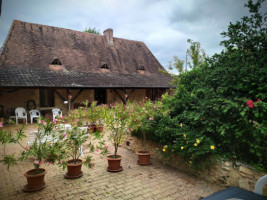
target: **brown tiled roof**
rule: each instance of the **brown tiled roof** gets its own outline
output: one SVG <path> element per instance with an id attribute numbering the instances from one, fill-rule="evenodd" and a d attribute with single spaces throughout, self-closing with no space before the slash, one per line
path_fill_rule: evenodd
<path id="1" fill-rule="evenodd" d="M 33 79 L 40 80 L 35 82 L 29 80 L 24 83 L 20 82 L 19 84 L 27 86 L 36 86 L 40 83 L 40 86 L 52 86 L 51 83 L 56 84 L 53 86 L 70 86 L 71 81 L 66 79 L 76 80 L 77 84 L 89 86 L 102 86 L 106 85 L 126 87 L 167 87 L 170 78 L 159 73 L 158 69 L 165 70 L 143 42 L 136 41 L 117 38 L 113 37 L 113 45 L 108 44 L 106 37 L 102 35 L 92 34 L 60 28 L 18 21 L 14 20 L 7 38 L 2 48 L 0 55 L 0 63 L 1 73 L 6 72 L 8 77 L 11 74 L 21 76 L 23 72 L 26 78 L 19 77 L 24 80 L 29 76 Z M 50 70 L 49 65 L 55 58 L 58 58 L 66 71 L 57 73 Z M 137 73 L 137 69 L 141 66 L 145 67 L 145 74 L 141 75 Z M 43 77 L 35 77 L 41 70 L 47 77 L 47 84 Z M 9 84 L 5 82 L 2 73 L 0 79 L 1 87 Z M 100 67 L 104 63 L 108 64 L 109 70 L 101 70 Z M 52 77 L 60 77 L 60 80 L 52 80 Z M 26 72 L 35 73 L 26 76 Z M 63 79 L 67 83 L 62 83 Z M 83 80 L 89 78 L 92 80 Z"/>
<path id="2" fill-rule="evenodd" d="M 33 69 L 16 67 L 2 67 L 0 70 L 0 87 L 48 87 L 83 88 L 97 88 L 95 87 L 109 88 L 170 88 L 169 84 L 171 80 L 170 76 L 159 74 L 151 74 L 150 76 L 144 75 L 134 74 L 136 75 L 127 74 L 107 73 L 109 74 L 94 73 L 90 73 L 71 71 L 64 71 L 56 72 L 52 70 Z"/>

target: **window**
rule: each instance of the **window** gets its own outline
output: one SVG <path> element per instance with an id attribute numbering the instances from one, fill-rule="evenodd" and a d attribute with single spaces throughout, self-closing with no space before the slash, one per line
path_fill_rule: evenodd
<path id="1" fill-rule="evenodd" d="M 40 89 L 40 107 L 54 107 L 55 104 L 54 101 L 55 103 L 54 98 L 54 89 Z"/>
<path id="2" fill-rule="evenodd" d="M 145 67 L 143 65 L 139 65 L 138 68 L 138 70 L 145 71 Z"/>
<path id="3" fill-rule="evenodd" d="M 51 62 L 51 65 L 62 65 L 61 61 L 57 58 L 53 58 L 55 59 Z"/>
<path id="4" fill-rule="evenodd" d="M 106 64 L 103 64 L 99 67 L 102 69 L 109 69 L 109 66 L 105 63 Z"/>
<path id="5" fill-rule="evenodd" d="M 146 97 L 153 101 L 160 99 L 162 95 L 166 92 L 166 89 L 160 89 L 155 88 L 151 89 L 147 89 L 146 92 Z"/>

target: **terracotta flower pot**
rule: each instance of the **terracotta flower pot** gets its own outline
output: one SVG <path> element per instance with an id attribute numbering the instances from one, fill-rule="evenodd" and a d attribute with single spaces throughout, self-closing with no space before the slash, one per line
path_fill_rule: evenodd
<path id="1" fill-rule="evenodd" d="M 88 132 L 95 132 L 96 127 L 93 123 L 93 125 L 88 125 Z"/>
<path id="2" fill-rule="evenodd" d="M 115 159 L 114 155 L 109 155 L 108 157 L 107 155 L 108 165 L 107 171 L 112 172 L 119 172 L 123 170 L 123 169 L 120 164 L 121 164 L 121 157 L 122 156 L 118 155 L 117 156 Z"/>
<path id="3" fill-rule="evenodd" d="M 36 169 L 33 169 L 28 171 L 23 175 L 27 178 L 27 182 L 28 184 L 24 186 L 23 190 L 27 192 L 31 192 L 40 190 L 44 188 L 45 186 L 44 179 L 46 172 L 46 170 L 42 168 L 39 168 L 37 172 Z"/>
<path id="4" fill-rule="evenodd" d="M 150 159 L 151 152 L 149 151 L 139 151 L 137 152 L 138 158 L 137 164 L 142 165 L 149 165 L 151 164 Z"/>
<path id="5" fill-rule="evenodd" d="M 96 125 L 95 130 L 96 131 L 102 132 L 104 127 L 103 125 Z"/>
<path id="6" fill-rule="evenodd" d="M 68 163 L 67 166 L 67 172 L 64 176 L 66 177 L 64 178 L 73 179 L 78 178 L 82 176 L 83 174 L 83 172 L 81 170 L 82 164 L 82 160 L 80 159 L 76 160 L 79 162 L 75 163 L 74 164 L 74 160 L 70 160 L 66 162 Z"/>

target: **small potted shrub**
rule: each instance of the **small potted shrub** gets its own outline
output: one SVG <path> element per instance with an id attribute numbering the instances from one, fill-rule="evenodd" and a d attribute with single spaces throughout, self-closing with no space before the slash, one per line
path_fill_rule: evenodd
<path id="1" fill-rule="evenodd" d="M 121 165 L 121 155 L 117 154 L 119 146 L 122 142 L 124 139 L 127 132 L 128 122 L 129 119 L 127 107 L 126 107 L 122 104 L 115 104 L 110 106 L 110 108 L 107 107 L 106 106 L 104 110 L 105 114 L 105 125 L 109 128 L 110 132 L 109 139 L 114 147 L 114 154 L 110 155 L 107 156 L 108 164 L 108 166 L 107 171 L 112 172 L 119 172 L 123 170 L 123 169 Z"/>
<path id="2" fill-rule="evenodd" d="M 105 116 L 104 117 L 104 113 L 103 110 L 105 109 L 105 105 L 100 105 L 98 106 L 92 107 L 92 113 L 93 111 L 95 116 L 94 118 L 96 119 L 94 123 L 95 125 L 95 131 L 97 131 L 102 132 L 104 128 L 104 120 L 103 120 Z"/>
<path id="3" fill-rule="evenodd" d="M 26 137 L 25 132 L 24 126 L 18 129 L 18 130 L 15 134 L 10 131 L 6 131 L 0 130 L 0 141 L 4 146 L 4 154 L 3 158 L 1 162 L 7 165 L 7 170 L 11 166 L 17 164 L 17 161 L 22 161 L 28 158 L 33 158 L 34 169 L 27 171 L 24 175 L 27 179 L 27 185 L 25 185 L 23 189 L 28 192 L 37 191 L 43 189 L 45 185 L 44 180 L 45 175 L 47 171 L 43 168 L 40 168 L 41 164 L 48 163 L 53 163 L 61 157 L 60 150 L 62 148 L 61 144 L 56 141 L 56 135 L 54 127 L 56 125 L 48 120 L 38 120 L 38 130 L 36 134 L 36 139 L 31 146 L 23 146 L 21 143 L 22 139 Z M 15 156 L 15 154 L 7 155 L 5 149 L 8 143 L 18 143 L 22 147 L 22 151 L 17 159 Z"/>
<path id="4" fill-rule="evenodd" d="M 98 131 L 101 132 L 103 131 L 103 127 L 104 127 L 102 118 L 103 118 L 102 106 L 97 106 L 97 102 L 95 101 L 91 103 L 90 107 L 87 106 L 88 105 L 88 102 L 83 103 L 86 105 L 86 113 L 86 114 L 88 130 L 92 132 Z"/>
<path id="5" fill-rule="evenodd" d="M 151 101 L 146 99 L 142 102 L 139 102 L 139 104 L 135 102 L 133 103 L 129 103 L 128 106 L 130 111 L 129 118 L 130 116 L 129 125 L 131 131 L 137 131 L 142 133 L 142 150 L 141 150 L 137 152 L 138 158 L 137 164 L 141 165 L 147 165 L 151 164 L 150 159 L 151 152 L 147 150 L 147 135 L 146 133 L 152 128 L 152 124 L 154 120 L 155 115 L 163 111 L 162 109 L 162 105 L 160 101 L 151 102 Z"/>
<path id="6" fill-rule="evenodd" d="M 82 161 L 81 157 L 86 149 L 90 151 L 85 153 L 91 153 L 95 151 L 95 149 L 101 150 L 101 154 L 107 154 L 107 146 L 104 146 L 105 142 L 102 140 L 98 142 L 91 142 L 96 139 L 100 139 L 103 137 L 98 132 L 94 133 L 95 132 L 87 132 L 87 130 L 84 130 L 82 126 L 83 122 L 84 113 L 82 108 L 78 108 L 78 109 L 70 112 L 66 120 L 72 125 L 72 129 L 62 130 L 61 133 L 62 133 L 60 137 L 61 142 L 63 147 L 61 148 L 65 155 L 60 159 L 62 159 L 58 164 L 63 167 L 64 170 L 67 166 L 67 173 L 65 174 L 65 178 L 73 179 L 81 177 L 83 174 L 82 170 L 81 172 L 82 164 L 91 169 L 94 165 L 92 162 L 92 156 L 88 155 Z M 60 127 L 60 124 L 57 125 Z"/>

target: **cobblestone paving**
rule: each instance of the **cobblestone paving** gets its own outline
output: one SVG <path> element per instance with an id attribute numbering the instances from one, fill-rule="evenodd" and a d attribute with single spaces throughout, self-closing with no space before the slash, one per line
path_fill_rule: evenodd
<path id="1" fill-rule="evenodd" d="M 6 166 L 0 163 L 0 200 L 12 199 L 39 200 L 55 199 L 74 200 L 78 199 L 91 200 L 104 199 L 111 200 L 120 199 L 151 200 L 155 199 L 170 200 L 196 200 L 209 195 L 224 188 L 217 185 L 213 185 L 202 180 L 165 165 L 155 160 L 152 160 L 153 165 L 147 166 L 140 166 L 136 164 L 137 157 L 136 154 L 128 150 L 120 148 L 118 153 L 123 156 L 122 161 L 123 171 L 118 173 L 111 173 L 106 171 L 107 166 L 107 162 L 106 158 L 99 155 L 94 155 L 95 167 L 92 169 L 83 168 L 84 175 L 78 179 L 64 179 L 64 170 L 55 165 L 43 166 L 47 171 L 45 178 L 46 187 L 41 191 L 30 193 L 23 192 L 22 188 L 26 183 L 26 179 L 23 175 L 26 171 L 33 168 L 32 160 L 30 159 L 10 168 L 10 171 L 6 170 Z M 8 153 L 17 152 L 20 146 L 15 145 L 8 145 Z M 35 129 L 34 125 L 27 126 L 27 131 Z M 3 146 L 0 144 L 0 157 L 3 153 Z M 23 142 L 26 143 L 27 139 Z"/>

